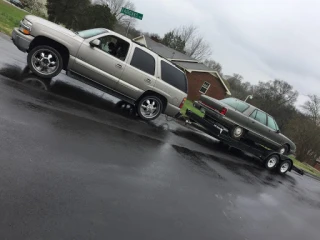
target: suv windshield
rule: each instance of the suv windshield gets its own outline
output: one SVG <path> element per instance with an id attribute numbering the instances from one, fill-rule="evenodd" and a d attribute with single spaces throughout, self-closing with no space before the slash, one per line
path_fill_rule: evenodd
<path id="1" fill-rule="evenodd" d="M 96 29 L 92 29 L 76 32 L 76 34 L 85 39 L 93 37 L 101 34 L 106 33 L 109 31 L 107 30 L 102 28 L 98 28 Z"/>

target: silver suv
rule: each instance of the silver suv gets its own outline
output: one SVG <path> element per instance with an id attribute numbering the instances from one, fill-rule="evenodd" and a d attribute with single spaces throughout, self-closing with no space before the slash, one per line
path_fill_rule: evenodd
<path id="1" fill-rule="evenodd" d="M 79 32 L 74 32 L 39 17 L 28 15 L 20 22 L 20 27 L 13 30 L 12 35 L 13 42 L 22 52 L 28 52 L 27 62 L 32 72 L 40 77 L 50 79 L 60 73 L 63 68 L 71 75 L 76 75 L 78 79 L 135 105 L 139 116 L 145 120 L 152 120 L 156 118 L 162 113 L 172 116 L 178 114 L 187 96 L 187 80 L 184 72 L 162 57 L 133 41 L 107 29 L 92 29 Z"/>

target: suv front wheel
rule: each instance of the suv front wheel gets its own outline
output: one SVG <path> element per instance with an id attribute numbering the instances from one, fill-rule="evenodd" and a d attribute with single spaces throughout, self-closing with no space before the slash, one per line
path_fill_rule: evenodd
<path id="1" fill-rule="evenodd" d="M 45 78 L 52 78 L 58 75 L 61 71 L 63 67 L 63 60 L 60 53 L 55 49 L 49 46 L 43 45 L 44 46 L 39 46 L 32 49 L 28 54 L 27 60 L 28 64 L 28 65 L 33 73 L 40 77 Z"/>
<path id="2" fill-rule="evenodd" d="M 138 114 L 143 120 L 148 121 L 156 119 L 161 113 L 163 108 L 163 104 L 161 100 L 158 97 L 154 96 L 144 96 L 138 103 L 137 108 L 137 112 Z"/>

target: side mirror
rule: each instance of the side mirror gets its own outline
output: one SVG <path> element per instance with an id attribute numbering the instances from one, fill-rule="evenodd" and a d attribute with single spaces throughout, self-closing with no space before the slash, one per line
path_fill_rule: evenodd
<path id="1" fill-rule="evenodd" d="M 279 129 L 275 132 L 279 134 L 282 132 L 279 130 Z"/>
<path id="2" fill-rule="evenodd" d="M 94 40 L 90 42 L 90 46 L 93 47 L 99 47 L 101 43 L 102 42 L 98 39 L 94 39 Z"/>

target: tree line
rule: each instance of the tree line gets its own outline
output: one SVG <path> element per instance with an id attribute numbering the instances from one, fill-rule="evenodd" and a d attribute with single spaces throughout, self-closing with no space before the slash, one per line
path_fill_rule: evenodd
<path id="1" fill-rule="evenodd" d="M 243 81 L 242 75 L 237 74 L 227 77 L 233 97 L 245 100 L 249 95 L 253 95 L 253 99 L 248 99 L 247 102 L 257 107 L 273 116 L 276 120 L 282 132 L 287 136 L 294 141 L 297 146 L 296 158 L 313 166 L 320 157 L 320 97 L 316 95 L 310 95 L 309 98 L 302 106 L 296 107 L 297 98 L 299 94 L 288 82 L 276 79 L 272 81 L 264 82 L 260 82 L 255 85 Z"/>

